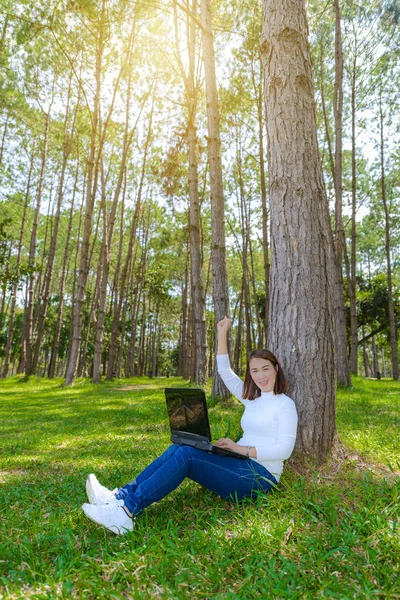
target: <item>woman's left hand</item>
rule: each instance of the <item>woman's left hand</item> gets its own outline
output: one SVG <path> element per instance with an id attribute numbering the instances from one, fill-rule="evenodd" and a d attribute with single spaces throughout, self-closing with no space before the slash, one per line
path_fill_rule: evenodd
<path id="1" fill-rule="evenodd" d="M 219 438 L 215 443 L 216 446 L 230 450 L 236 452 L 242 453 L 243 446 L 240 446 L 237 444 L 232 440 L 228 438 Z"/>

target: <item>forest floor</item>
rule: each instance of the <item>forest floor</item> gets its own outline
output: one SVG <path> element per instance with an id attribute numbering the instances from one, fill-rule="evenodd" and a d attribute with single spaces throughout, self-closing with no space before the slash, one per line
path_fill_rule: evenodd
<path id="1" fill-rule="evenodd" d="M 119 537 L 87 520 L 80 507 L 86 501 L 85 480 L 88 473 L 95 472 L 103 484 L 113 488 L 128 482 L 170 444 L 163 390 L 164 386 L 186 385 L 181 379 L 132 379 L 95 385 L 86 380 L 78 380 L 73 388 L 61 388 L 61 381 L 16 377 L 0 382 L 0 599 L 42 599 L 65 598 L 92 599 L 218 599 L 223 600 L 336 598 L 341 599 L 400 598 L 398 583 L 400 554 L 399 507 L 399 420 L 400 382 L 353 379 L 354 388 L 338 391 L 338 432 L 342 442 L 325 468 L 297 468 L 294 460 L 286 468 L 277 491 L 252 502 L 230 503 L 189 482 L 184 482 L 180 488 L 137 518 L 133 532 Z M 239 433 L 240 407 L 233 399 L 219 404 L 211 398 L 208 405 L 214 438 L 227 435 L 234 439 Z"/>

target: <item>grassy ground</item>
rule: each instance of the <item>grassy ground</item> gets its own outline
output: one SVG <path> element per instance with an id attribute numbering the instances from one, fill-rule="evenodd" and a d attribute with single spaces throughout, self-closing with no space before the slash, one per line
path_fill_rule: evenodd
<path id="1" fill-rule="evenodd" d="M 399 563 L 398 488 L 388 467 L 399 469 L 399 411 L 400 383 L 354 379 L 354 389 L 339 392 L 338 427 L 341 438 L 351 450 L 347 458 L 334 461 L 325 470 L 299 473 L 293 466 L 286 469 L 278 492 L 237 505 L 222 500 L 196 485 L 187 483 L 138 518 L 133 532 L 120 538 L 88 521 L 79 508 L 86 499 L 84 485 L 87 473 L 95 472 L 103 483 L 111 487 L 127 482 L 170 443 L 163 396 L 164 385 L 183 385 L 182 380 L 128 380 L 96 386 L 82 379 L 71 389 L 60 388 L 61 381 L 13 378 L 0 383 L 0 599 L 78 598 L 87 599 L 233 599 L 400 598 L 399 588 L 395 586 Z M 214 436 L 239 434 L 240 409 L 233 400 L 221 405 L 210 399 L 210 415 Z"/>

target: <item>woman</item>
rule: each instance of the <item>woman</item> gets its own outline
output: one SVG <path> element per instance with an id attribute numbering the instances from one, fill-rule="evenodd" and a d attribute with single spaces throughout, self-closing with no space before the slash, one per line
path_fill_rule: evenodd
<path id="1" fill-rule="evenodd" d="M 92 520 L 118 534 L 122 534 L 133 529 L 133 519 L 152 503 L 160 500 L 179 486 L 182 481 L 187 477 L 226 499 L 235 500 L 254 496 L 260 491 L 267 492 L 277 484 L 283 468 L 283 461 L 291 455 L 295 442 L 297 423 L 297 415 L 294 403 L 285 393 L 287 385 L 282 369 L 274 355 L 266 350 L 254 350 L 248 359 L 244 383 L 230 369 L 227 347 L 227 336 L 232 321 L 226 317 L 218 323 L 218 344 L 217 359 L 218 371 L 228 389 L 241 401 L 245 408 L 241 421 L 243 436 L 237 443 L 227 438 L 220 438 L 215 445 L 244 454 L 246 460 L 204 452 L 190 446 L 173 444 L 131 483 L 111 491 L 101 485 L 93 473 L 87 478 L 86 487 L 89 503 L 82 506 L 83 511 Z"/>

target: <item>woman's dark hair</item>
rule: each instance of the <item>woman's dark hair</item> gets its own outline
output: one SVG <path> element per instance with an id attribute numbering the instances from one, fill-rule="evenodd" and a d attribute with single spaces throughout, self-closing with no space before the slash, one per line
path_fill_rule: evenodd
<path id="1" fill-rule="evenodd" d="M 261 390 L 256 385 L 251 377 L 250 368 L 250 361 L 254 358 L 259 358 L 270 361 L 277 371 L 276 379 L 273 391 L 275 395 L 279 394 L 286 393 L 288 386 L 283 370 L 278 360 L 273 353 L 265 349 L 255 349 L 249 356 L 247 361 L 242 398 L 250 400 L 253 400 L 257 398 L 261 395 Z"/>

